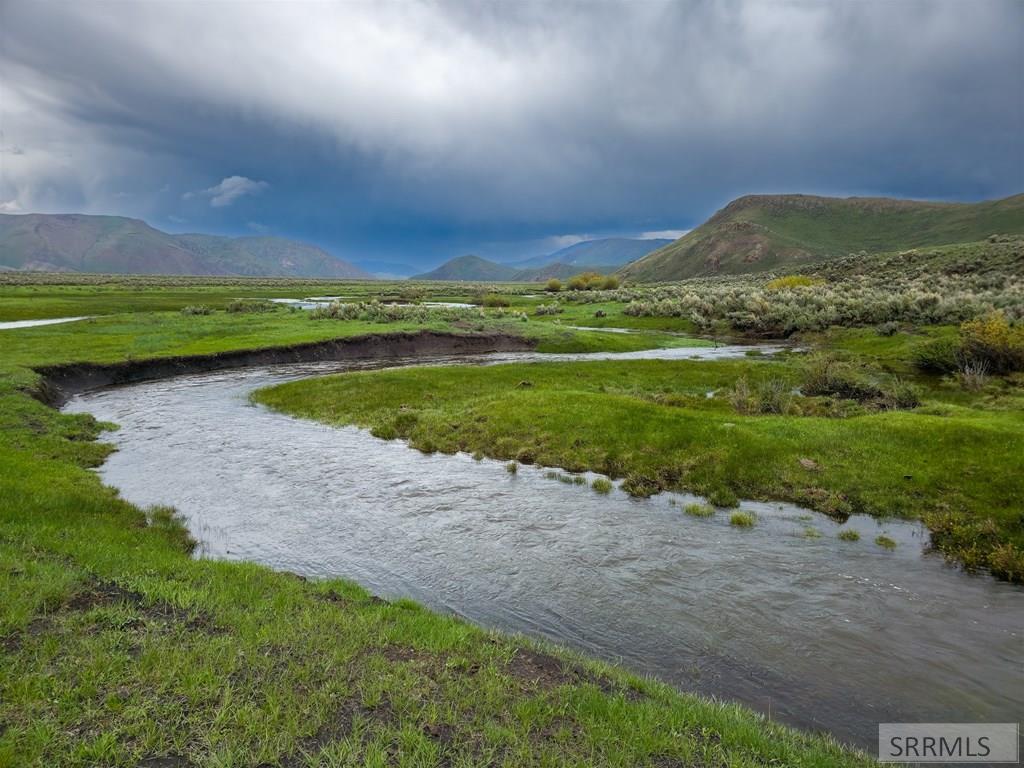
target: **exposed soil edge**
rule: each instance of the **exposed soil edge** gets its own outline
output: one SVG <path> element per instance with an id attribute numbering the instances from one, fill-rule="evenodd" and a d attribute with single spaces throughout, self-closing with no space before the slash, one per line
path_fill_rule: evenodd
<path id="1" fill-rule="evenodd" d="M 512 334 L 449 333 L 425 330 L 416 332 L 402 332 L 364 335 L 288 346 L 228 351 L 209 355 L 167 357 L 106 363 L 74 363 L 39 367 L 34 370 L 42 376 L 41 385 L 35 395 L 51 406 L 60 407 L 72 396 L 78 393 L 104 387 L 172 377 L 178 375 L 209 372 L 232 368 L 279 364 L 360 359 L 378 359 L 441 354 L 475 354 L 510 351 L 530 351 L 535 344 L 532 340 Z"/>

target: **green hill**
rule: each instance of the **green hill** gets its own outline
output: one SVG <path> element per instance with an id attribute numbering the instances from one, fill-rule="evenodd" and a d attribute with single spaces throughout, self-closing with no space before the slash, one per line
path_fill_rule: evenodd
<path id="1" fill-rule="evenodd" d="M 1004 199 L 971 204 L 926 202 L 880 198 L 832 198 L 801 195 L 753 195 L 739 198 L 711 217 L 707 222 L 672 243 L 620 269 L 620 275 L 638 281 L 666 281 L 713 274 L 735 274 L 782 269 L 862 251 L 875 252 L 982 240 L 990 235 L 1024 233 L 1024 193 Z"/>
<path id="2" fill-rule="evenodd" d="M 233 238 L 201 234 L 172 235 L 153 228 L 143 221 L 122 217 L 75 214 L 28 214 L 24 215 L 0 215 L 0 268 L 46 271 L 61 271 L 127 274 L 289 276 L 351 278 L 371 278 L 369 273 L 312 245 L 274 237 L 249 237 Z"/>
<path id="3" fill-rule="evenodd" d="M 512 281 L 520 270 L 493 262 L 475 255 L 466 255 L 449 260 L 432 271 L 412 276 L 411 280 L 468 281 L 476 281 L 495 282 Z"/>

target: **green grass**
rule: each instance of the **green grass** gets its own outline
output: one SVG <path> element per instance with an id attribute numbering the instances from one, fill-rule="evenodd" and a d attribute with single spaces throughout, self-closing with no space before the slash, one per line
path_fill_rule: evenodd
<path id="1" fill-rule="evenodd" d="M 688 515 L 695 517 L 710 517 L 714 515 L 716 511 L 715 507 L 709 504 L 692 503 L 686 505 L 683 510 Z"/>
<path id="2" fill-rule="evenodd" d="M 383 602 L 347 581 L 308 581 L 252 564 L 197 560 L 189 556 L 192 543 L 168 507 L 140 510 L 121 499 L 89 470 L 104 461 L 111 448 L 96 440 L 101 428 L 89 415 L 62 415 L 29 396 L 39 381 L 25 365 L 207 352 L 367 331 L 364 326 L 333 326 L 281 314 L 188 316 L 168 312 L 115 316 L 87 324 L 5 334 L 0 383 L 0 766 L 134 766 L 161 763 L 202 766 L 281 765 L 523 766 L 528 765 L 716 765 L 867 766 L 871 761 L 819 736 L 800 734 L 737 706 L 686 695 L 604 664 L 482 630 L 457 619 L 433 614 L 407 600 Z"/>
<path id="3" fill-rule="evenodd" d="M 840 540 L 850 542 L 855 542 L 860 540 L 860 535 L 858 531 L 854 529 L 844 529 L 839 532 L 837 536 Z"/>
<path id="4" fill-rule="evenodd" d="M 889 551 L 896 549 L 897 545 L 896 541 L 885 535 L 878 535 L 875 539 L 875 544 Z"/>
<path id="5" fill-rule="evenodd" d="M 596 478 L 591 485 L 594 491 L 600 494 L 609 494 L 614 487 L 614 484 L 610 481 L 604 478 Z"/>
<path id="6" fill-rule="evenodd" d="M 730 519 L 730 525 L 742 528 L 752 528 L 756 523 L 756 517 L 752 512 L 736 511 L 731 514 Z"/>
<path id="7" fill-rule="evenodd" d="M 1019 456 L 1024 455 L 1024 416 L 1019 385 L 1006 381 L 997 392 L 974 396 L 936 380 L 924 381 L 924 405 L 913 411 L 860 412 L 847 418 L 737 414 L 724 398 L 706 398 L 707 390 L 729 390 L 741 376 L 755 383 L 772 379 L 799 382 L 801 361 L 792 357 L 778 361 L 751 359 L 720 361 L 615 361 L 499 366 L 467 369 L 425 368 L 350 374 L 290 383 L 256 393 L 256 400 L 277 409 L 330 423 L 392 428 L 415 446 L 427 441 L 440 452 L 477 451 L 506 461 L 527 449 L 538 464 L 576 471 L 591 470 L 625 480 L 624 490 L 646 494 L 662 488 L 695 492 L 717 506 L 734 506 L 737 498 L 790 500 L 840 518 L 853 512 L 921 519 L 936 532 L 936 544 L 951 557 L 969 566 L 990 566 L 1003 577 L 1020 580 L 1024 535 L 1020 515 L 1024 476 L 1019 471 Z M 1006 547 L 997 562 L 990 556 Z M 801 459 L 813 460 L 810 470 Z M 527 378 L 531 387 L 517 386 Z"/>

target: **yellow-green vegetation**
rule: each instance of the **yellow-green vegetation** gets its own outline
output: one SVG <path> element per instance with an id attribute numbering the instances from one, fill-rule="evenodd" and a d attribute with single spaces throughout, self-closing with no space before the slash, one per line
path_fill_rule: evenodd
<path id="1" fill-rule="evenodd" d="M 843 541 L 852 542 L 860 541 L 860 535 L 858 531 L 851 528 L 839 530 L 837 538 Z"/>
<path id="2" fill-rule="evenodd" d="M 63 326 L 2 332 L 3 359 L 0 363 L 0 766 L 276 765 L 496 765 L 720 765 L 867 766 L 871 761 L 823 737 L 800 734 L 735 705 L 702 699 L 577 656 L 489 633 L 453 618 L 435 615 L 406 600 L 384 601 L 345 581 L 313 582 L 251 564 L 193 559 L 192 542 L 169 508 L 138 509 L 121 499 L 91 471 L 111 450 L 97 439 L 102 426 L 86 415 L 62 415 L 33 397 L 41 381 L 27 366 L 216 352 L 396 328 L 354 321 L 324 324 L 287 311 L 182 316 L 179 309 L 197 302 L 192 296 L 181 306 Z"/>
<path id="3" fill-rule="evenodd" d="M 753 527 L 756 523 L 756 517 L 753 513 L 744 511 L 735 511 L 730 516 L 730 525 L 742 528 L 748 528 Z"/>
<path id="4" fill-rule="evenodd" d="M 904 333 L 880 338 L 871 331 L 835 331 L 819 340 L 847 358 L 843 366 L 826 372 L 835 392 L 815 396 L 795 395 L 799 410 L 788 413 L 738 412 L 727 397 L 706 397 L 708 391 L 731 391 L 742 378 L 755 387 L 775 380 L 796 388 L 811 373 L 820 379 L 815 355 L 714 361 L 615 361 L 460 369 L 428 368 L 342 375 L 287 384 L 257 393 L 258 401 L 293 414 L 333 423 L 389 429 L 416 447 L 427 445 L 440 452 L 477 451 L 506 461 L 526 449 L 538 464 L 575 471 L 592 470 L 623 480 L 622 489 L 640 496 L 668 489 L 695 492 L 717 506 L 734 506 L 738 498 L 791 500 L 841 519 L 853 512 L 923 519 L 940 551 L 970 568 L 986 567 L 1001 578 L 1024 581 L 1024 530 L 1020 516 L 1024 487 L 1019 458 L 1024 452 L 1024 389 L 1018 377 L 995 378 L 983 393 L 966 391 L 954 381 L 912 374 L 911 351 L 922 339 L 956 333 L 955 329 L 935 329 L 922 336 Z M 895 380 L 893 369 L 912 378 L 919 406 L 908 410 L 875 404 L 876 387 Z M 869 392 L 864 403 L 849 397 Z"/>
<path id="5" fill-rule="evenodd" d="M 613 483 L 607 479 L 603 478 L 596 478 L 591 485 L 594 491 L 601 494 L 609 494 L 614 487 Z"/>
<path id="6" fill-rule="evenodd" d="M 879 546 L 887 550 L 894 550 L 897 546 L 897 542 L 890 537 L 885 535 L 878 535 L 875 539 L 875 543 Z"/>
<path id="7" fill-rule="evenodd" d="M 714 515 L 716 511 L 715 507 L 709 504 L 696 503 L 686 504 L 683 511 L 688 515 L 695 517 L 710 517 Z"/>

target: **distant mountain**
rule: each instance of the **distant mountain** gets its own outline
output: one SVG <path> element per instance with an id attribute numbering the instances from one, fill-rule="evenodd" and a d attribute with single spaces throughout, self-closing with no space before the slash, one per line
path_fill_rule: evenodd
<path id="1" fill-rule="evenodd" d="M 353 264 L 380 279 L 404 279 L 418 272 L 422 268 L 404 263 L 393 262 L 377 260 L 357 260 Z"/>
<path id="2" fill-rule="evenodd" d="M 465 255 L 450 260 L 435 269 L 425 273 L 414 275 L 412 280 L 466 281 L 497 282 L 512 281 L 518 272 L 515 268 L 490 261 L 475 255 Z"/>
<path id="3" fill-rule="evenodd" d="M 702 225 L 675 241 L 622 268 L 618 274 L 637 281 L 665 281 L 712 274 L 734 274 L 779 269 L 865 251 L 871 253 L 942 244 L 978 241 L 992 234 L 1024 234 L 1024 194 L 975 204 L 926 202 L 881 198 L 833 198 L 802 195 L 750 195 L 733 201 Z"/>
<path id="4" fill-rule="evenodd" d="M 553 264 L 584 265 L 595 267 L 620 267 L 674 241 L 666 239 L 605 238 L 580 242 L 549 254 L 512 262 L 508 265 L 523 268 L 541 267 Z"/>
<path id="5" fill-rule="evenodd" d="M 606 272 L 610 271 L 609 267 L 557 263 L 535 268 L 521 269 L 493 262 L 474 255 L 466 255 L 448 261 L 432 271 L 413 276 L 413 280 L 461 281 L 472 282 L 532 282 L 545 281 L 553 277 L 563 279 L 587 271 Z"/>
<path id="6" fill-rule="evenodd" d="M 275 237 L 227 237 L 199 234 L 172 235 L 153 228 L 141 220 L 121 217 L 73 214 L 0 215 L 0 266 L 28 270 L 139 274 L 333 277 L 370 279 L 369 273 L 312 245 Z"/>

